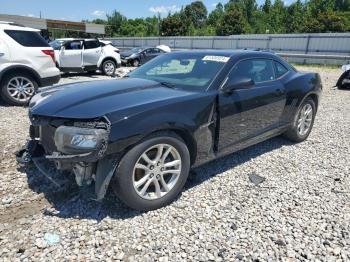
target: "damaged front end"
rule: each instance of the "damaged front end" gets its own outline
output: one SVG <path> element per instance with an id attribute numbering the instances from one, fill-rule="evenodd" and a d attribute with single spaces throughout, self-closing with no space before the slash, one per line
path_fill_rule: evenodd
<path id="1" fill-rule="evenodd" d="M 83 120 L 71 120 L 56 118 L 50 118 L 38 116 L 31 116 L 30 139 L 24 149 L 17 153 L 17 160 L 21 163 L 28 163 L 32 161 L 42 173 L 51 180 L 49 172 L 45 168 L 43 163 L 49 161 L 54 164 L 57 170 L 62 171 L 68 171 L 74 174 L 76 182 L 79 186 L 89 185 L 95 180 L 95 191 L 97 200 L 101 200 L 104 198 L 107 188 L 117 166 L 117 158 L 114 156 L 106 156 L 111 126 L 109 120 L 105 117 L 98 119 L 82 121 Z"/>

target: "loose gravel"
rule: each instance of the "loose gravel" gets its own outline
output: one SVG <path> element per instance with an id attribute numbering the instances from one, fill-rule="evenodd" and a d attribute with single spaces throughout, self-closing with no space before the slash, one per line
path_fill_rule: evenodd
<path id="1" fill-rule="evenodd" d="M 316 122 L 310 138 L 305 143 L 293 144 L 279 137 L 262 143 L 208 164 L 194 170 L 181 197 L 172 205 L 156 211 L 143 213 L 130 210 L 117 200 L 111 192 L 102 204 L 89 199 L 89 190 L 76 188 L 70 176 L 56 176 L 62 187 L 56 187 L 33 167 L 22 167 L 16 164 L 14 152 L 24 144 L 27 138 L 29 125 L 26 108 L 0 106 L 0 261 L 59 260 L 64 261 L 279 261 L 350 261 L 350 134 L 350 91 L 338 90 L 332 87 L 341 73 L 338 69 L 299 67 L 300 70 L 316 71 L 320 73 L 324 84 L 324 91 Z M 64 83 L 80 80 L 101 80 L 104 76 L 85 76 L 76 75 L 63 78 Z"/>

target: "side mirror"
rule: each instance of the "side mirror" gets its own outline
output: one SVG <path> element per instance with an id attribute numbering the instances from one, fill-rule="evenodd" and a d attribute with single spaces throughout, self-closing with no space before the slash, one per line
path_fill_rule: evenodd
<path id="1" fill-rule="evenodd" d="M 242 89 L 247 89 L 252 88 L 255 84 L 254 80 L 253 80 L 250 78 L 243 78 L 239 79 L 229 80 L 228 81 L 224 88 L 223 87 L 224 92 L 229 93 L 230 93 L 235 90 Z"/>
<path id="2" fill-rule="evenodd" d="M 60 51 L 64 51 L 65 49 L 65 45 L 63 45 L 60 47 Z"/>

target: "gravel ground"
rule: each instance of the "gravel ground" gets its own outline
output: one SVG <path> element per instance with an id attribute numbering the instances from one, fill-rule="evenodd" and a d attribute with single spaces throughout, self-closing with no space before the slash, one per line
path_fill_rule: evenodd
<path id="1" fill-rule="evenodd" d="M 80 190 L 72 183 L 71 177 L 60 177 L 63 187 L 58 189 L 32 167 L 23 168 L 16 164 L 14 151 L 26 142 L 28 128 L 27 109 L 0 105 L 0 261 L 28 260 L 111 261 L 237 261 L 350 261 L 350 166 L 349 162 L 350 148 L 350 91 L 335 90 L 333 86 L 341 72 L 337 69 L 299 67 L 299 69 L 319 72 L 323 78 L 324 92 L 317 119 L 311 136 L 305 143 L 292 144 L 281 138 L 275 138 L 206 165 L 195 170 L 196 174 L 191 176 L 181 197 L 173 204 L 160 210 L 144 213 L 129 210 L 110 193 L 102 205 L 90 200 L 85 190 Z M 63 79 L 62 83 L 80 80 L 100 80 L 103 76 L 89 77 L 76 75 Z M 253 173 L 267 179 L 257 187 L 248 178 Z"/>

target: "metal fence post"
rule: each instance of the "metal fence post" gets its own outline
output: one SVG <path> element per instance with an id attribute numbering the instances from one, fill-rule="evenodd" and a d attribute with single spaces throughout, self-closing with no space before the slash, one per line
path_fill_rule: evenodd
<path id="1" fill-rule="evenodd" d="M 308 33 L 306 46 L 305 53 L 306 54 L 308 54 L 309 50 L 310 41 L 311 35 L 309 34 Z M 306 64 L 306 59 L 304 59 L 303 64 Z"/>
<path id="2" fill-rule="evenodd" d="M 270 42 L 272 41 L 272 37 L 270 36 L 268 36 L 267 41 L 267 47 L 266 45 L 267 50 L 270 50 Z"/>

